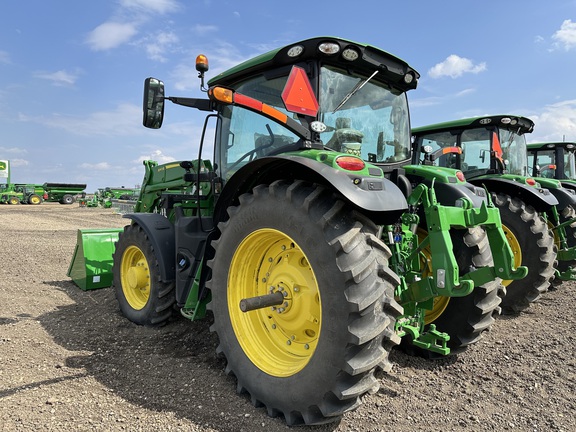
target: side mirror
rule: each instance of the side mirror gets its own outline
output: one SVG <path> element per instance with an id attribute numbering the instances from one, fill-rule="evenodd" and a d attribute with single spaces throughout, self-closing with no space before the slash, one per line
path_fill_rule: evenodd
<path id="1" fill-rule="evenodd" d="M 150 77 L 145 80 L 144 88 L 143 107 L 143 125 L 148 128 L 157 129 L 161 127 L 164 114 L 164 83 L 160 80 Z"/>

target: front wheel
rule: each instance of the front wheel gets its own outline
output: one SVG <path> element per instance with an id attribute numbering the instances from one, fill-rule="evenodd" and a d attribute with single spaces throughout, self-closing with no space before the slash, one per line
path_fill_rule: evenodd
<path id="1" fill-rule="evenodd" d="M 149 239 L 141 227 L 135 223 L 124 228 L 124 232 L 120 233 L 113 258 L 113 277 L 116 296 L 121 312 L 131 321 L 137 324 L 149 326 L 157 326 L 166 323 L 172 314 L 175 301 L 173 281 L 168 283 L 161 281 L 158 261 L 155 255 Z"/>
<path id="2" fill-rule="evenodd" d="M 8 198 L 8 204 L 12 205 L 16 205 L 21 203 L 20 202 L 19 198 L 15 196 L 12 196 Z"/>
<path id="3" fill-rule="evenodd" d="M 494 315 L 500 314 L 501 293 L 504 289 L 500 278 L 474 287 L 473 292 L 466 296 L 460 297 L 452 297 L 440 296 L 435 298 L 432 309 L 426 311 L 424 320 L 426 331 L 433 323 L 438 331 L 446 333 L 450 336 L 447 346 L 451 349 L 450 354 L 455 354 L 465 351 L 468 346 L 478 341 L 484 332 L 490 329 L 494 321 Z M 449 230 L 454 252 L 460 272 L 460 276 L 477 269 L 488 266 L 493 264 L 489 243 L 485 230 L 478 226 L 467 229 L 455 229 Z M 408 340 L 403 340 L 402 347 L 408 354 L 416 354 L 430 359 L 441 355 L 412 346 Z M 424 276 L 430 275 L 432 271 L 431 263 L 432 255 L 429 246 L 423 250 L 423 258 L 427 261 L 423 264 Z M 424 229 L 418 228 L 418 235 L 421 242 L 428 235 Z"/>
<path id="4" fill-rule="evenodd" d="M 513 253 L 515 266 L 526 266 L 530 271 L 525 278 L 518 280 L 504 280 L 503 285 L 507 287 L 507 292 L 502 301 L 501 306 L 503 314 L 516 314 L 529 307 L 531 303 L 539 299 L 543 293 L 547 291 L 554 276 L 554 268 L 557 253 L 554 243 L 554 239 L 550 232 L 546 223 L 534 208 L 521 200 L 505 194 L 493 194 L 493 202 L 499 209 L 504 232 Z"/>
<path id="5" fill-rule="evenodd" d="M 335 421 L 344 413 L 359 406 L 361 396 L 378 388 L 374 373 L 377 367 L 389 369 L 388 352 L 400 341 L 394 332 L 395 319 L 403 311 L 392 297 L 399 278 L 388 268 L 389 248 L 376 237 L 377 227 L 370 221 L 354 211 L 325 188 L 300 182 L 279 182 L 257 186 L 252 192 L 241 196 L 239 206 L 228 208 L 229 220 L 219 224 L 220 238 L 213 243 L 216 255 L 207 263 L 212 269 L 212 279 L 207 283 L 213 294 L 210 305 L 215 321 L 211 329 L 220 337 L 217 351 L 227 358 L 227 372 L 237 377 L 237 392 L 249 392 L 254 406 L 265 405 L 270 416 L 283 415 L 288 425 L 317 424 Z M 244 312 L 239 308 L 240 300 L 282 293 L 281 303 Z"/>

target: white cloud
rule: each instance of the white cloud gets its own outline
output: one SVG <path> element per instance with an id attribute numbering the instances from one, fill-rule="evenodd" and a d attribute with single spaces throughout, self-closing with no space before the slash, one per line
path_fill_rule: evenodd
<path id="1" fill-rule="evenodd" d="M 153 60 L 163 62 L 168 61 L 164 55 L 165 52 L 170 50 L 174 45 L 178 43 L 179 39 L 174 33 L 170 32 L 161 32 L 152 38 L 152 43 L 145 43 L 146 51 L 149 58 Z"/>
<path id="2" fill-rule="evenodd" d="M 87 42 L 94 51 L 105 51 L 116 47 L 129 41 L 137 32 L 136 25 L 133 23 L 105 22 L 94 29 L 87 37 Z"/>
<path id="3" fill-rule="evenodd" d="M 85 169 L 91 171 L 108 171 L 112 169 L 112 165 L 107 162 L 102 162 L 98 163 L 84 163 L 80 164 L 80 168 Z"/>
<path id="4" fill-rule="evenodd" d="M 557 48 L 563 47 L 567 51 L 571 49 L 576 47 L 576 22 L 573 22 L 569 19 L 563 21 L 560 29 L 556 31 L 552 37 L 557 42 L 553 45 Z"/>
<path id="5" fill-rule="evenodd" d="M 444 61 L 433 66 L 428 72 L 431 78 L 439 78 L 444 76 L 448 76 L 452 78 L 456 78 L 459 77 L 465 73 L 473 73 L 475 74 L 486 70 L 486 65 L 484 62 L 475 65 L 471 60 L 453 54 L 447 57 Z"/>
<path id="6" fill-rule="evenodd" d="M 0 146 L 0 154 L 9 154 L 7 155 L 14 154 L 24 154 L 28 152 L 26 149 L 17 147 L 6 147 Z"/>
<path id="7" fill-rule="evenodd" d="M 18 120 L 37 123 L 52 128 L 64 130 L 72 134 L 82 136 L 129 136 L 143 133 L 142 122 L 142 110 L 141 106 L 126 103 L 118 105 L 116 109 L 112 111 L 95 112 L 85 117 L 66 115 L 56 113 L 49 116 L 31 117 L 20 114 Z"/>
<path id="8" fill-rule="evenodd" d="M 13 168 L 18 167 L 22 167 L 27 166 L 31 163 L 27 160 L 23 159 L 15 159 L 9 158 L 10 162 L 10 166 L 12 170 Z"/>
<path id="9" fill-rule="evenodd" d="M 76 74 L 73 74 L 64 70 L 59 71 L 50 73 L 43 73 L 39 72 L 34 75 L 37 77 L 51 81 L 54 85 L 59 86 L 69 86 L 74 85 L 78 77 Z"/>
<path id="10" fill-rule="evenodd" d="M 567 141 L 576 141 L 576 100 L 568 100 L 546 106 L 540 114 L 529 116 L 535 123 L 535 128 L 533 133 L 527 138 L 530 142 L 545 141 L 561 141 L 564 139 Z"/>
<path id="11" fill-rule="evenodd" d="M 143 155 L 139 156 L 134 162 L 139 164 L 141 166 L 144 160 L 153 160 L 161 164 L 167 163 L 175 160 L 175 158 L 170 156 L 166 155 L 163 154 L 162 150 L 155 150 L 150 153 L 151 154 Z"/>
<path id="12" fill-rule="evenodd" d="M 162 14 L 177 11 L 180 7 L 177 1 L 171 0 L 121 0 L 120 3 L 121 7 L 128 9 L 131 9 L 141 11 L 148 13 L 158 13 Z"/>

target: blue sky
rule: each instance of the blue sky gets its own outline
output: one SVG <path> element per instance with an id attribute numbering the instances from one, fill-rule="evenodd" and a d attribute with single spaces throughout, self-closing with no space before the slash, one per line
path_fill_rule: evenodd
<path id="1" fill-rule="evenodd" d="M 405 60 L 422 75 L 417 89 L 409 93 L 413 127 L 475 115 L 513 113 L 528 116 L 537 124 L 528 142 L 547 140 L 576 140 L 576 0 L 487 0 L 482 2 L 465 0 L 414 0 L 410 2 L 374 0 L 360 2 L 314 1 L 118 0 L 81 1 L 75 0 L 23 0 L 16 2 L 4 1 L 0 34 L 0 160 L 10 159 L 12 182 L 56 182 L 87 183 L 88 193 L 105 186 L 133 186 L 141 182 L 144 172 L 141 160 L 152 159 L 162 162 L 196 158 L 203 121 L 203 114 L 168 103 L 163 129 L 150 131 L 141 125 L 143 80 L 152 75 L 165 81 L 168 95 L 198 97 L 202 95 L 193 62 L 200 52 L 208 56 L 210 63 L 208 78 L 248 58 L 301 39 L 322 35 L 339 36 L 379 47 Z"/>

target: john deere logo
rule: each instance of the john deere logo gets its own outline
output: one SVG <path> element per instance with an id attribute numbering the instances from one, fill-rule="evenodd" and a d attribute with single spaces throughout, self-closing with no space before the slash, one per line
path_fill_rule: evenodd
<path id="1" fill-rule="evenodd" d="M 6 162 L 2 161 L 0 161 L 0 170 L 5 170 L 7 169 L 7 165 Z"/>

